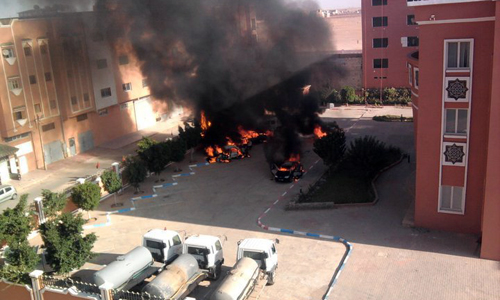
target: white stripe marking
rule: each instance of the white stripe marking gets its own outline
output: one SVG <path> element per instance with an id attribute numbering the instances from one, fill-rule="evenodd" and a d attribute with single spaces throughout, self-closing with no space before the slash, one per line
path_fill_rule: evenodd
<path id="1" fill-rule="evenodd" d="M 269 208 L 263 213 L 266 214 L 270 211 L 270 208 Z"/>
<path id="2" fill-rule="evenodd" d="M 287 194 L 286 190 L 282 195 L 283 196 L 285 196 Z"/>
<path id="3" fill-rule="evenodd" d="M 291 189 L 295 186 L 293 185 L 292 185 L 288 188 Z"/>
<path id="4" fill-rule="evenodd" d="M 279 199 L 278 199 L 272 204 L 277 204 L 279 201 Z"/>

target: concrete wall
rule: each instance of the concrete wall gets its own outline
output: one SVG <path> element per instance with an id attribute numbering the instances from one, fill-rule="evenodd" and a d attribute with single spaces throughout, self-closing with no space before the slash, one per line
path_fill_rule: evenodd
<path id="1" fill-rule="evenodd" d="M 29 290 L 26 286 L 22 285 L 13 284 L 7 283 L 0 279 L 0 300 L 32 300 L 33 298 L 31 290 Z"/>

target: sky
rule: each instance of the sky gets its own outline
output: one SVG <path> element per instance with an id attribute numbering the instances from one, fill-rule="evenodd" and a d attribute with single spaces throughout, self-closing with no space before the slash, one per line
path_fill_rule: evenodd
<path id="1" fill-rule="evenodd" d="M 2 8 L 0 11 L 0 18 L 18 17 L 17 12 L 32 9 L 33 7 L 33 3 L 43 3 L 47 1 L 45 0 L 0 0 L 0 7 Z M 337 8 L 342 8 L 361 7 L 361 0 L 316 0 L 322 9 Z M 89 0 L 78 0 L 84 2 L 89 2 Z M 288 0 L 291 1 L 298 1 L 296 0 Z M 66 1 L 62 0 L 61 3 Z"/>

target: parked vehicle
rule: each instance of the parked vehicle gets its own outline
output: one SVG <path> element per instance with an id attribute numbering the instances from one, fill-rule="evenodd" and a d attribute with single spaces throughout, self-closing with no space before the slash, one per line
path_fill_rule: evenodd
<path id="1" fill-rule="evenodd" d="M 97 272 L 93 276 L 94 282 L 98 287 L 106 283 L 108 288 L 116 289 L 117 290 L 130 288 L 141 281 L 157 272 L 159 268 L 150 268 L 154 262 L 152 255 L 146 247 L 138 246 L 123 256 L 119 256 L 116 260 Z"/>
<path id="2" fill-rule="evenodd" d="M 0 185 L 0 203 L 5 201 L 8 200 L 13 200 L 17 199 L 17 192 L 15 188 L 13 186 L 9 185 Z"/>
<path id="3" fill-rule="evenodd" d="M 202 281 L 208 277 L 208 273 L 200 269 L 196 260 L 195 257 L 189 254 L 182 254 L 170 265 L 148 284 L 141 291 L 146 292 L 150 295 L 158 297 L 161 299 L 176 300 L 185 299 L 198 285 Z"/>
<path id="4" fill-rule="evenodd" d="M 300 178 L 301 178 L 304 172 L 304 168 L 303 165 L 296 161 L 286 161 L 286 162 L 282 164 L 279 168 L 276 168 L 276 171 L 274 175 L 275 177 L 275 181 L 284 182 L 291 182 Z"/>
<path id="5" fill-rule="evenodd" d="M 210 300 L 243 300 L 248 299 L 252 296 L 256 300 L 266 285 L 270 285 L 274 284 L 276 276 L 276 271 L 278 267 L 278 256 L 275 244 L 279 242 L 278 240 L 275 241 L 266 239 L 251 238 L 238 242 L 237 258 L 237 262 L 233 268 L 229 271 L 227 276 L 212 296 Z"/>
<path id="6" fill-rule="evenodd" d="M 222 265 L 224 261 L 222 243 L 218 237 L 206 235 L 196 235 L 188 237 L 184 242 L 179 234 L 172 230 L 153 229 L 143 235 L 143 246 L 137 247 L 94 274 L 94 281 L 96 285 L 108 284 L 107 286 L 117 290 L 128 290 L 156 274 L 157 275 L 143 290 L 151 294 L 172 300 L 183 299 L 202 281 L 208 278 L 216 279 L 220 277 Z"/>
<path id="7" fill-rule="evenodd" d="M 147 232 L 143 237 L 143 246 L 147 248 L 151 253 L 155 261 L 163 263 L 168 264 L 175 260 L 178 256 L 182 254 L 183 249 L 182 240 L 180 236 L 176 231 L 158 229 L 154 229 Z"/>
<path id="8" fill-rule="evenodd" d="M 224 258 L 222 244 L 218 237 L 207 235 L 195 235 L 187 238 L 184 243 L 184 250 L 183 252 L 191 255 L 197 260 L 199 268 L 202 269 L 207 270 L 209 278 L 213 279 L 217 279 L 220 277 L 222 266 L 224 262 Z"/>
<path id="9" fill-rule="evenodd" d="M 217 162 L 229 162 L 234 159 L 243 158 L 247 156 L 249 151 L 245 151 L 247 152 L 246 154 L 242 152 L 242 151 L 238 146 L 234 145 L 227 145 L 223 147 L 223 152 L 218 155 L 216 159 Z"/>

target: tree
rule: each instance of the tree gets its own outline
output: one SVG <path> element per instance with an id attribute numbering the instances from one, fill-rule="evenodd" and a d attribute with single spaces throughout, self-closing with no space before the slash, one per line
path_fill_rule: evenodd
<path id="1" fill-rule="evenodd" d="M 0 216 L 0 241 L 5 240 L 9 244 L 16 242 L 20 242 L 25 241 L 33 228 L 32 212 L 27 212 L 27 202 L 28 194 L 23 194 L 20 198 L 19 202 L 13 209 L 7 208 Z"/>
<path id="2" fill-rule="evenodd" d="M 344 155 L 346 148 L 345 142 L 346 140 L 344 131 L 335 122 L 332 128 L 327 134 L 327 135 L 320 139 L 317 139 L 314 143 L 314 152 L 323 159 L 324 164 L 331 168 L 335 168 L 342 159 Z"/>
<path id="3" fill-rule="evenodd" d="M 143 135 L 143 137 L 137 144 L 138 148 L 136 151 L 139 155 L 139 156 L 152 146 L 159 143 L 157 141 L 149 137 L 144 137 Z"/>
<path id="4" fill-rule="evenodd" d="M 35 247 L 31 247 L 26 239 L 20 242 L 16 241 L 9 244 L 8 251 L 5 251 L 5 259 L 8 264 L 3 266 L 0 270 L 0 278 L 3 278 L 11 282 L 18 283 L 29 283 L 30 281 L 29 273 L 35 269 L 41 258 L 37 255 Z"/>
<path id="5" fill-rule="evenodd" d="M 158 181 L 162 171 L 164 170 L 166 165 L 170 162 L 169 155 L 169 150 L 166 146 L 166 142 L 161 142 L 163 143 L 158 143 L 153 145 L 142 153 L 141 159 L 145 162 L 148 170 L 152 173 L 155 173 L 158 177 Z"/>
<path id="6" fill-rule="evenodd" d="M 122 182 L 115 171 L 106 170 L 101 176 L 102 181 L 104 186 L 104 188 L 108 193 L 113 194 L 114 194 L 114 203 L 116 207 L 116 194 L 122 187 Z"/>
<path id="7" fill-rule="evenodd" d="M 178 139 L 166 141 L 165 144 L 166 151 L 165 151 L 168 156 L 169 161 L 176 162 L 180 162 L 184 159 L 186 151 L 186 144 L 184 140 L 180 138 L 178 138 Z M 175 168 L 176 171 L 179 171 L 181 169 Z"/>
<path id="8" fill-rule="evenodd" d="M 47 261 L 56 273 L 63 274 L 68 273 L 74 269 L 82 267 L 87 261 L 96 256 L 91 251 L 97 238 L 94 232 L 83 237 L 83 225 L 85 222 L 80 214 L 74 216 L 70 213 L 64 213 L 57 218 L 49 221 L 41 225 L 40 229 L 47 254 Z"/>
<path id="9" fill-rule="evenodd" d="M 93 183 L 87 182 L 77 186 L 72 190 L 72 201 L 80 208 L 88 212 L 88 219 L 90 219 L 90 211 L 95 209 L 98 207 L 101 195 L 101 191 L 99 186 Z"/>
<path id="10" fill-rule="evenodd" d="M 56 193 L 49 191 L 51 190 L 44 189 L 42 190 L 43 204 L 43 208 L 45 216 L 48 218 L 57 216 L 58 212 L 62 211 L 63 210 L 65 206 L 67 201 L 67 197 L 65 193 Z"/>
<path id="11" fill-rule="evenodd" d="M 129 182 L 136 190 L 136 194 L 139 190 L 140 184 L 145 180 L 147 171 L 146 167 L 143 161 L 136 157 L 128 157 L 125 161 L 125 168 L 122 174 L 125 180 Z"/>
<path id="12" fill-rule="evenodd" d="M 344 86 L 346 87 L 343 87 L 340 93 L 341 95 L 342 100 L 345 102 L 354 102 L 356 99 L 355 89 L 354 88 L 349 86 Z"/>
<path id="13" fill-rule="evenodd" d="M 193 128 L 192 125 L 191 127 L 188 123 L 184 123 L 185 127 L 183 130 L 183 128 L 179 126 L 179 137 L 186 142 L 186 149 L 190 149 L 190 153 L 191 157 L 190 160 L 192 163 L 193 159 L 193 156 L 195 148 L 200 144 L 201 140 L 201 134 L 202 132 L 201 127 L 199 123 L 195 123 Z"/>

